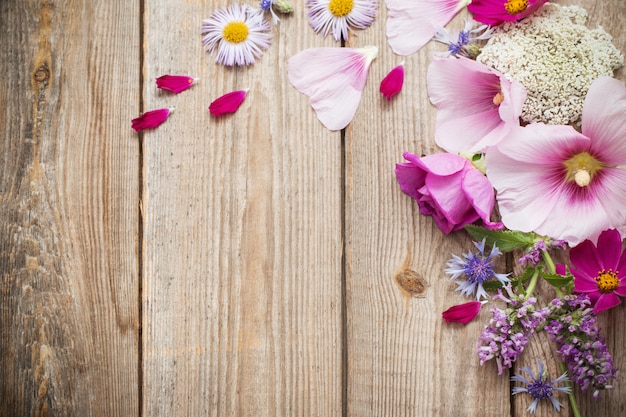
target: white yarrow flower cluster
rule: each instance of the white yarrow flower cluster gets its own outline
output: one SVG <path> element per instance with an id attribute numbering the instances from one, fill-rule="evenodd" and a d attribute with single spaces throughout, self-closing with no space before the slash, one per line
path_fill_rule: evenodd
<path id="1" fill-rule="evenodd" d="M 482 50 L 477 60 L 503 73 L 519 82 L 526 88 L 528 95 L 521 116 L 525 122 L 542 122 L 550 124 L 580 124 L 583 103 L 591 83 L 600 76 L 613 76 L 615 70 L 623 65 L 624 57 L 613 44 L 611 36 L 602 28 L 590 29 L 585 26 L 588 15 L 583 8 L 576 6 L 561 6 L 551 3 L 547 3 L 533 15 L 521 21 L 506 23 L 493 29 L 492 36 Z"/>

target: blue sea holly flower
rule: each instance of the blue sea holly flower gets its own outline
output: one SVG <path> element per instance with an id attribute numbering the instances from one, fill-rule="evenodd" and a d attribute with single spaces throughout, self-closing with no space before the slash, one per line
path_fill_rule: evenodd
<path id="1" fill-rule="evenodd" d="M 493 260 L 497 256 L 502 254 L 498 247 L 494 244 L 489 255 L 485 255 L 485 238 L 480 242 L 474 242 L 474 244 L 479 251 L 478 253 L 469 252 L 463 255 L 464 259 L 458 256 L 453 254 L 453 258 L 448 261 L 445 273 L 450 275 L 450 279 L 455 281 L 458 286 L 456 291 L 460 291 L 463 295 L 469 296 L 475 293 L 477 301 L 482 297 L 488 298 L 488 295 L 483 287 L 483 283 L 493 277 L 497 278 L 503 285 L 511 281 L 507 278 L 508 274 L 495 273 Z M 460 282 L 456 280 L 461 276 L 465 276 L 468 280 Z"/>
<path id="2" fill-rule="evenodd" d="M 528 375 L 530 379 L 528 379 L 524 376 L 516 373 L 511 378 L 511 382 L 519 382 L 526 385 L 513 387 L 512 394 L 527 393 L 531 395 L 534 399 L 527 410 L 535 415 L 537 406 L 540 400 L 546 398 L 550 400 L 555 411 L 559 412 L 562 405 L 554 396 L 554 391 L 571 394 L 571 386 L 555 386 L 556 384 L 570 382 L 565 372 L 554 381 L 548 382 L 548 373 L 545 369 L 541 360 L 537 359 L 538 367 L 538 374 L 536 378 L 529 367 L 522 367 L 521 370 Z"/>

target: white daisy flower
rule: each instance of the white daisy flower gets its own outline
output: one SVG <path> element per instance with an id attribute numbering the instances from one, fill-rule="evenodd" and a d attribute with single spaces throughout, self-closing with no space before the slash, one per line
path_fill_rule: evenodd
<path id="1" fill-rule="evenodd" d="M 263 15 L 250 13 L 249 5 L 232 5 L 215 11 L 210 18 L 203 20 L 201 33 L 203 37 L 202 41 L 206 50 L 211 53 L 217 48 L 217 62 L 226 66 L 236 65 L 241 66 L 253 64 L 270 45 L 271 36 L 268 32 L 270 28 L 268 21 L 264 19 Z"/>
<path id="2" fill-rule="evenodd" d="M 367 0 L 307 0 L 306 4 L 309 9 L 308 14 L 309 23 L 316 33 L 322 33 L 325 37 L 332 31 L 333 36 L 336 41 L 348 39 L 348 28 L 363 29 L 371 25 L 375 17 L 377 10 L 377 1 Z"/>

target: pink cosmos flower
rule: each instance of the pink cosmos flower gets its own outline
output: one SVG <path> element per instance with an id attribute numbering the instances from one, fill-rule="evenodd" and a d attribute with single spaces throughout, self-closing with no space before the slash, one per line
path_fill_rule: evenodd
<path id="1" fill-rule="evenodd" d="M 617 230 L 611 229 L 602 232 L 598 239 L 597 247 L 588 239 L 570 250 L 570 259 L 575 268 L 570 269 L 574 277 L 575 292 L 586 293 L 594 304 L 594 313 L 596 314 L 620 304 L 619 296 L 626 297 L 626 251 L 622 251 L 622 238 Z"/>
<path id="2" fill-rule="evenodd" d="M 168 118 L 170 114 L 173 109 L 167 108 L 160 109 L 149 111 L 132 120 L 132 127 L 137 133 L 145 129 L 149 129 L 158 127 L 161 124 Z"/>
<path id="3" fill-rule="evenodd" d="M 549 0 L 472 0 L 467 9 L 472 13 L 475 20 L 492 26 L 496 26 L 508 21 L 516 21 L 528 16 L 537 10 Z"/>
<path id="4" fill-rule="evenodd" d="M 310 104 L 314 109 L 319 120 L 330 130 L 340 130 L 346 127 L 353 118 L 359 105 L 361 97 L 371 62 L 377 56 L 378 48 L 374 46 L 368 46 L 361 48 L 313 48 L 302 51 L 288 60 L 288 78 L 297 90 L 310 97 Z"/>
<path id="5" fill-rule="evenodd" d="M 470 0 L 385 0 L 388 9 L 386 31 L 388 42 L 395 54 L 402 55 L 411 55 L 417 51 L 433 38 L 438 29 L 449 23 L 456 14 L 470 3 Z"/>
<path id="6" fill-rule="evenodd" d="M 452 306 L 442 313 L 442 316 L 447 323 L 454 322 L 463 323 L 467 323 L 471 321 L 476 317 L 479 312 L 483 302 L 476 301 L 472 301 L 463 304 Z"/>
<path id="7" fill-rule="evenodd" d="M 537 123 L 513 130 L 508 137 L 486 153 L 487 176 L 497 190 L 497 198 L 503 223 L 510 229 L 526 232 L 534 231 L 539 234 L 568 242 L 572 247 L 586 239 L 595 241 L 603 230 L 624 227 L 626 223 L 626 120 L 626 88 L 621 81 L 608 77 L 600 77 L 591 85 L 583 105 L 582 120 L 582 135 L 571 126 L 547 125 Z"/>
<path id="8" fill-rule="evenodd" d="M 476 61 L 465 57 L 453 58 L 434 57 L 427 71 L 427 87 L 431 102 L 437 109 L 435 142 L 448 152 L 458 153 L 462 151 L 481 152 L 487 147 L 494 145 L 504 137 L 513 127 L 518 126 L 523 104 L 526 98 L 526 90 L 519 82 L 509 80 L 501 74 Z"/>
<path id="9" fill-rule="evenodd" d="M 461 229 L 466 225 L 481 219 L 488 226 L 497 226 L 489 220 L 495 203 L 493 189 L 487 178 L 466 159 L 457 155 L 448 153 L 432 154 L 421 158 L 406 151 L 403 156 L 409 162 L 396 164 L 396 174 L 398 182 L 402 191 L 416 200 L 422 215 L 431 215 L 439 228 L 446 234 Z"/>
<path id="10" fill-rule="evenodd" d="M 177 94 L 189 88 L 194 84 L 195 80 L 194 78 L 186 76 L 174 75 L 164 75 L 156 78 L 156 84 L 158 88 L 166 90 Z"/>
<path id="11" fill-rule="evenodd" d="M 232 113 L 236 112 L 243 102 L 247 94 L 247 89 L 243 90 L 239 90 L 228 93 L 218 98 L 211 103 L 209 107 L 209 110 L 211 114 L 217 117 L 221 116 L 228 113 Z"/>
<path id="12" fill-rule="evenodd" d="M 403 86 L 404 78 L 404 67 L 402 63 L 391 70 L 384 78 L 381 82 L 379 91 L 389 100 L 400 92 Z"/>

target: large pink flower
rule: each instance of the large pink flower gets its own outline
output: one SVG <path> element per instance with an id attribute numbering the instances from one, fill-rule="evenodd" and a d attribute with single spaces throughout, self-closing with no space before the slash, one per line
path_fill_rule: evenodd
<path id="1" fill-rule="evenodd" d="M 626 297 L 626 251 L 622 252 L 622 240 L 619 231 L 613 229 L 602 232 L 599 237 L 597 247 L 588 239 L 570 250 L 570 259 L 574 267 L 571 271 L 575 278 L 574 283 L 576 292 L 586 293 L 595 304 L 594 309 L 595 314 L 620 304 L 619 296 Z"/>
<path id="2" fill-rule="evenodd" d="M 438 145 L 447 151 L 456 153 L 462 151 L 481 152 L 488 146 L 494 145 L 508 133 L 512 127 L 519 127 L 519 119 L 526 96 L 526 91 L 520 83 L 509 80 L 501 74 L 476 61 L 465 57 L 453 58 L 439 58 L 435 57 L 428 68 L 427 85 L 430 101 L 438 108 L 435 140 Z"/>
<path id="3" fill-rule="evenodd" d="M 340 130 L 346 127 L 353 118 L 360 103 L 361 97 L 371 62 L 376 57 L 378 50 L 376 46 L 366 46 L 362 48 L 313 48 L 302 51 L 288 60 L 288 78 L 296 89 L 310 97 L 310 104 L 314 109 L 320 121 L 330 130 Z"/>
<path id="4" fill-rule="evenodd" d="M 539 234 L 566 241 L 573 246 L 587 239 L 595 241 L 602 231 L 613 228 L 620 229 L 626 225 L 626 139 L 626 88 L 622 82 L 609 77 L 601 77 L 591 85 L 583 106 L 582 123 L 582 134 L 570 126 L 533 124 L 515 130 L 495 147 L 488 150 L 486 155 L 487 175 L 496 189 L 500 212 L 504 225 L 511 229 L 527 232 L 533 231 Z"/>
<path id="5" fill-rule="evenodd" d="M 459 229 L 480 219 L 488 226 L 497 226 L 489 220 L 494 206 L 494 194 L 493 189 L 487 178 L 466 159 L 454 154 L 445 153 L 428 155 L 421 158 L 405 151 L 404 158 L 409 162 L 396 164 L 396 174 L 398 182 L 402 191 L 416 200 L 422 215 L 431 215 L 440 229 L 446 234 Z"/>
<path id="6" fill-rule="evenodd" d="M 472 13 L 475 20 L 492 26 L 496 26 L 508 21 L 516 21 L 530 15 L 549 0 L 473 0 L 468 6 L 468 10 Z"/>
<path id="7" fill-rule="evenodd" d="M 437 30 L 449 23 L 456 14 L 468 4 L 470 0 L 386 0 L 388 12 L 387 16 L 386 31 L 388 42 L 395 54 L 402 55 L 411 55 L 422 47 L 433 38 Z"/>

